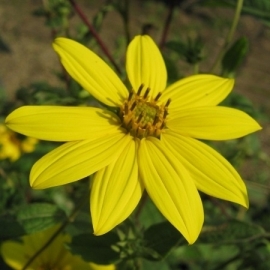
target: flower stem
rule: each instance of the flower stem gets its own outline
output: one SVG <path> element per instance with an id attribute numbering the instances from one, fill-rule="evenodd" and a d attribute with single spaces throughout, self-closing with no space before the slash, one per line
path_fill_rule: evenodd
<path id="1" fill-rule="evenodd" d="M 168 35 L 170 25 L 172 20 L 174 10 L 176 3 L 176 1 L 172 1 L 169 8 L 166 20 L 165 19 L 165 23 L 164 25 L 162 34 L 159 46 L 161 50 L 164 46 Z"/>
<path id="2" fill-rule="evenodd" d="M 241 12 L 243 5 L 244 0 L 238 0 L 237 3 L 236 7 L 232 24 L 224 43 L 223 47 L 220 51 L 217 57 L 215 62 L 210 70 L 210 74 L 211 72 L 212 74 L 219 64 L 226 51 L 230 45 L 237 27 L 240 17 Z"/>
<path id="3" fill-rule="evenodd" d="M 71 4 L 78 15 L 88 28 L 91 33 L 96 40 L 100 47 L 104 53 L 108 58 L 116 70 L 120 75 L 121 71 L 120 69 L 114 60 L 112 56 L 107 48 L 94 28 L 88 20 L 87 18 L 75 1 L 76 0 L 69 0 L 70 4 Z"/>
<path id="4" fill-rule="evenodd" d="M 64 229 L 68 224 L 72 222 L 78 213 L 81 208 L 85 203 L 89 196 L 88 192 L 87 191 L 87 195 L 82 198 L 78 205 L 73 211 L 66 219 L 59 228 L 49 239 L 35 254 L 31 257 L 22 269 L 22 270 L 26 270 L 33 262 L 45 249 L 49 247 L 49 246 L 55 239 Z"/>
<path id="5" fill-rule="evenodd" d="M 196 75 L 194 74 L 199 74 L 199 63 L 195 63 L 193 66 L 193 74 Z"/>

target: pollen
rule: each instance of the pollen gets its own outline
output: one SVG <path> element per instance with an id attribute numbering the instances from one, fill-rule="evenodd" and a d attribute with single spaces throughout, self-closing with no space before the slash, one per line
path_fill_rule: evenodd
<path id="1" fill-rule="evenodd" d="M 170 99 L 164 104 L 159 104 L 158 101 L 161 95 L 159 92 L 155 98 L 149 97 L 150 88 L 146 88 L 142 84 L 136 92 L 132 90 L 120 109 L 120 117 L 122 121 L 122 126 L 133 136 L 137 138 L 141 139 L 148 136 L 153 136 L 159 138 L 163 128 L 165 127 L 166 118 L 168 114 L 168 107 L 170 103 Z"/>

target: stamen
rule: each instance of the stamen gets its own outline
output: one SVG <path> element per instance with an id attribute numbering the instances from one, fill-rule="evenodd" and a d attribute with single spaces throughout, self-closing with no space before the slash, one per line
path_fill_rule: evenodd
<path id="1" fill-rule="evenodd" d="M 137 100 L 136 102 L 135 100 L 130 109 L 132 111 L 133 111 L 137 104 Z"/>
<path id="2" fill-rule="evenodd" d="M 171 99 L 168 99 L 165 105 L 165 107 L 168 107 L 170 105 L 171 101 Z"/>
<path id="3" fill-rule="evenodd" d="M 137 94 L 133 89 L 129 94 L 127 98 L 120 109 L 119 114 L 122 121 L 122 125 L 131 136 L 141 139 L 150 136 L 160 138 L 164 128 L 166 127 L 166 117 L 168 116 L 169 112 L 168 106 L 170 105 L 172 99 L 168 99 L 166 103 L 158 104 L 158 101 L 163 94 L 159 91 L 154 98 L 150 94 L 150 87 L 146 87 L 142 83 L 138 89 Z"/>
<path id="4" fill-rule="evenodd" d="M 134 93 L 133 89 L 129 94 L 128 99 L 129 102 L 131 100 Z"/>
<path id="5" fill-rule="evenodd" d="M 153 125 L 156 125 L 159 119 L 158 115 L 156 115 L 154 121 L 153 120 Z"/>
<path id="6" fill-rule="evenodd" d="M 143 116 L 143 112 L 142 114 L 141 112 L 136 122 L 139 124 Z"/>
<path id="7" fill-rule="evenodd" d="M 148 95 L 150 91 L 150 88 L 147 88 L 143 97 L 145 100 Z"/>
<path id="8" fill-rule="evenodd" d="M 128 105 L 129 104 L 125 103 L 124 112 L 125 110 L 125 115 L 129 114 L 128 113 Z"/>
<path id="9" fill-rule="evenodd" d="M 138 97 L 140 95 L 142 90 L 144 86 L 144 84 L 141 84 L 137 92 Z"/>
<path id="10" fill-rule="evenodd" d="M 138 127 L 136 134 L 138 138 L 139 136 L 139 138 L 144 135 L 145 131 L 145 130 L 140 127 Z"/>
<path id="11" fill-rule="evenodd" d="M 160 91 L 155 98 L 154 101 L 158 101 L 158 100 L 162 94 Z"/>
<path id="12" fill-rule="evenodd" d="M 168 114 L 168 110 L 167 109 L 164 111 L 163 118 L 165 119 L 166 118 Z"/>
<path id="13" fill-rule="evenodd" d="M 132 120 L 133 119 L 129 119 L 127 123 L 126 124 L 127 127 L 132 126 L 131 124 Z"/>
<path id="14" fill-rule="evenodd" d="M 163 121 L 160 127 L 160 129 L 163 129 L 165 125 L 165 122 Z"/>

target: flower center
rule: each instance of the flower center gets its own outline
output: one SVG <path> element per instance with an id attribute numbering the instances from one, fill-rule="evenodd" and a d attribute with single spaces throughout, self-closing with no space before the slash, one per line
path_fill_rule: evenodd
<path id="1" fill-rule="evenodd" d="M 141 85 L 136 93 L 132 90 L 129 95 L 128 99 L 124 101 L 123 105 L 120 109 L 120 117 L 122 121 L 122 125 L 131 135 L 140 139 L 149 136 L 153 136 L 159 138 L 161 132 L 165 125 L 165 120 L 168 114 L 168 107 L 171 101 L 170 98 L 165 104 L 158 105 L 157 103 L 162 93 L 158 93 L 154 99 L 149 97 L 150 88 L 146 88 L 145 92 L 143 93 L 144 85 Z"/>

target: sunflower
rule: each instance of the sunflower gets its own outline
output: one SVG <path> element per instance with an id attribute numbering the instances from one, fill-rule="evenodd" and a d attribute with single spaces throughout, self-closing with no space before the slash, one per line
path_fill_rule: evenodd
<path id="1" fill-rule="evenodd" d="M 238 173 L 221 155 L 198 139 L 215 140 L 225 140 L 237 138 L 261 129 L 257 122 L 242 111 L 217 105 L 229 94 L 234 84 L 234 80 L 205 74 L 191 76 L 178 81 L 166 88 L 167 74 L 163 58 L 158 48 L 148 35 L 135 37 L 128 46 L 126 64 L 127 75 L 131 85 L 130 92 L 117 75 L 101 58 L 84 46 L 72 40 L 64 38 L 57 38 L 53 45 L 68 73 L 98 100 L 107 106 L 98 108 L 92 107 L 26 106 L 15 110 L 6 119 L 7 126 L 17 132 L 43 140 L 66 141 L 66 143 L 41 158 L 33 167 L 30 174 L 30 183 L 33 188 L 40 189 L 61 185 L 76 181 L 94 173 L 90 199 L 90 207 L 94 231 L 96 235 L 104 234 L 126 219 L 134 210 L 145 190 L 160 211 L 182 234 L 190 244 L 196 240 L 202 228 L 204 216 L 202 204 L 198 190 L 218 198 L 226 200 L 248 207 L 248 199 L 246 187 Z"/>

